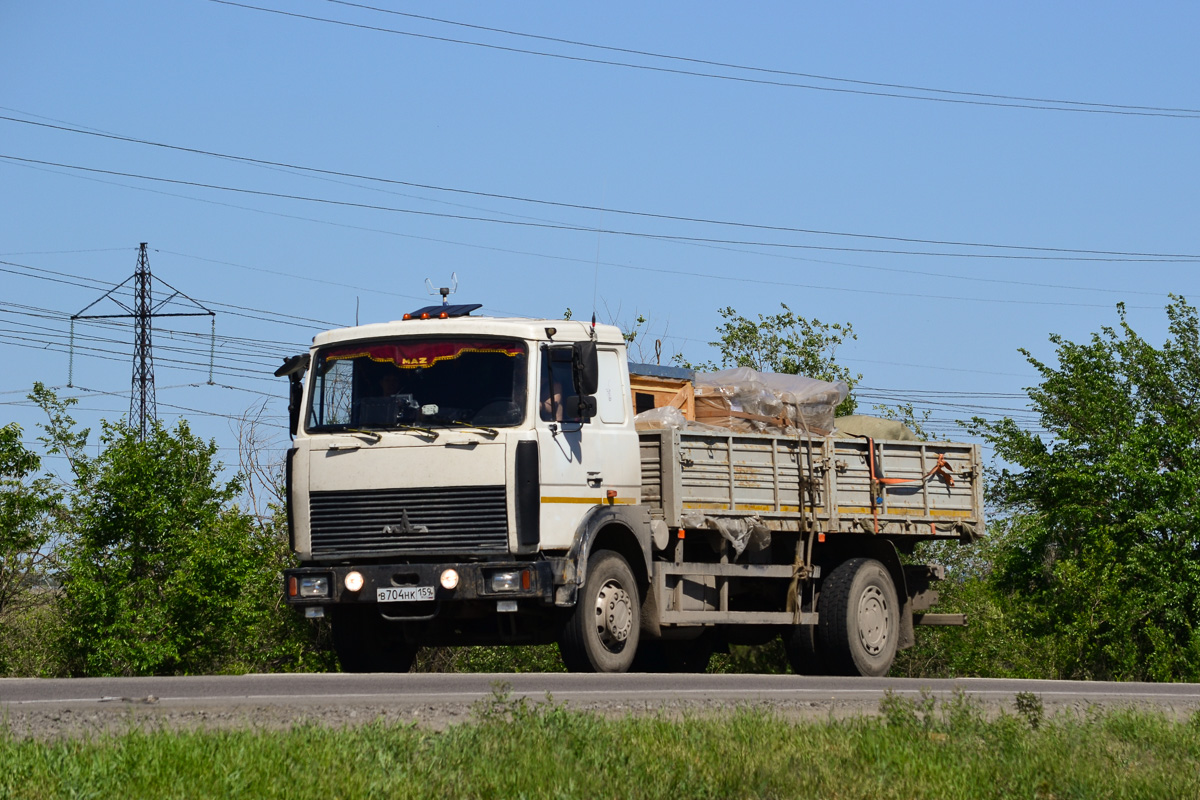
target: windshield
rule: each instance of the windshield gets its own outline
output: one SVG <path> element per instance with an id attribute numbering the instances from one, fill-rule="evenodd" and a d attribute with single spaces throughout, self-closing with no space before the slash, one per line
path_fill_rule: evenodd
<path id="1" fill-rule="evenodd" d="M 525 419 L 527 347 L 523 341 L 499 339 L 406 338 L 336 346 L 318 351 L 312 374 L 312 389 L 306 430 L 315 431 L 359 428 L 452 427 L 456 426 L 507 427 L 521 424 Z"/>

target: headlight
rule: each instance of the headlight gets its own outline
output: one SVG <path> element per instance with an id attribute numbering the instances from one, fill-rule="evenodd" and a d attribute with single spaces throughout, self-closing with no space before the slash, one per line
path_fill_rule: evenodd
<path id="1" fill-rule="evenodd" d="M 452 569 L 445 569 L 440 576 L 440 582 L 442 587 L 447 590 L 452 590 L 456 588 L 459 582 L 459 576 L 456 570 Z"/>
<path id="2" fill-rule="evenodd" d="M 352 571 L 347 573 L 344 579 L 344 586 L 347 591 L 352 592 L 357 592 L 363 588 L 364 580 L 362 574 L 356 571 Z"/>
<path id="3" fill-rule="evenodd" d="M 490 584 L 491 591 L 496 592 L 517 591 L 521 585 L 521 579 L 520 572 L 516 571 L 495 572 L 491 577 Z"/>
<path id="4" fill-rule="evenodd" d="M 298 593 L 300 597 L 325 597 L 329 595 L 329 580 L 328 576 L 303 576 L 299 578 L 298 587 Z"/>

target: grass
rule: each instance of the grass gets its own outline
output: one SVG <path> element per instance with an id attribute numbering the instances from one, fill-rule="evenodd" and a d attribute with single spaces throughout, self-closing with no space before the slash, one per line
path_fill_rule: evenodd
<path id="1" fill-rule="evenodd" d="M 735 711 L 719 716 L 672 720 L 661 717 L 610 718 L 512 699 L 498 688 L 495 698 L 476 706 L 473 720 L 438 733 L 408 725 L 371 724 L 347 730 L 304 725 L 287 731 L 156 732 L 48 742 L 0 738 L 0 798 L 95 797 L 203 798 L 207 797 L 318 798 L 600 797 L 669 798 L 813 797 L 828 798 L 1175 798 L 1200 796 L 1200 716 L 1181 723 L 1151 713 L 1119 712 L 1043 717 L 1040 705 L 1027 698 L 1019 712 L 989 719 L 962 695 L 936 708 L 931 698 L 908 700 L 890 695 L 881 706 L 881 716 L 842 721 L 790 722 L 763 712 Z"/>

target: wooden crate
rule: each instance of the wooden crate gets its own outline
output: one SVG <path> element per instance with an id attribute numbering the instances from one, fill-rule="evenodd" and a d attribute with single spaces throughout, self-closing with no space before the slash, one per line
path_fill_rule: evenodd
<path id="1" fill-rule="evenodd" d="M 630 382 L 634 409 L 639 412 L 652 408 L 671 406 L 680 409 L 687 420 L 695 421 L 695 405 L 694 388 L 692 382 L 687 380 L 655 377 L 640 375 L 630 375 Z M 649 400 L 653 401 L 652 405 L 647 404 Z"/>

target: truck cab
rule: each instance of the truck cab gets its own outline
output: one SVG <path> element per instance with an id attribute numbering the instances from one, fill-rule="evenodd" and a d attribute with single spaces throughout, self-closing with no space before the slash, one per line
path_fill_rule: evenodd
<path id="1" fill-rule="evenodd" d="M 302 566 L 286 573 L 287 601 L 311 616 L 330 615 L 339 659 L 347 670 L 406 670 L 419 645 L 545 642 L 556 640 L 575 603 L 581 566 L 601 529 L 619 532 L 613 545 L 646 564 L 649 551 L 636 532 L 650 523 L 637 501 L 641 480 L 624 341 L 617 327 L 576 322 L 473 317 L 459 308 L 436 306 L 391 322 L 330 331 L 314 337 L 302 390 L 299 364 L 292 370 L 294 437 L 287 463 L 291 544 Z"/>

